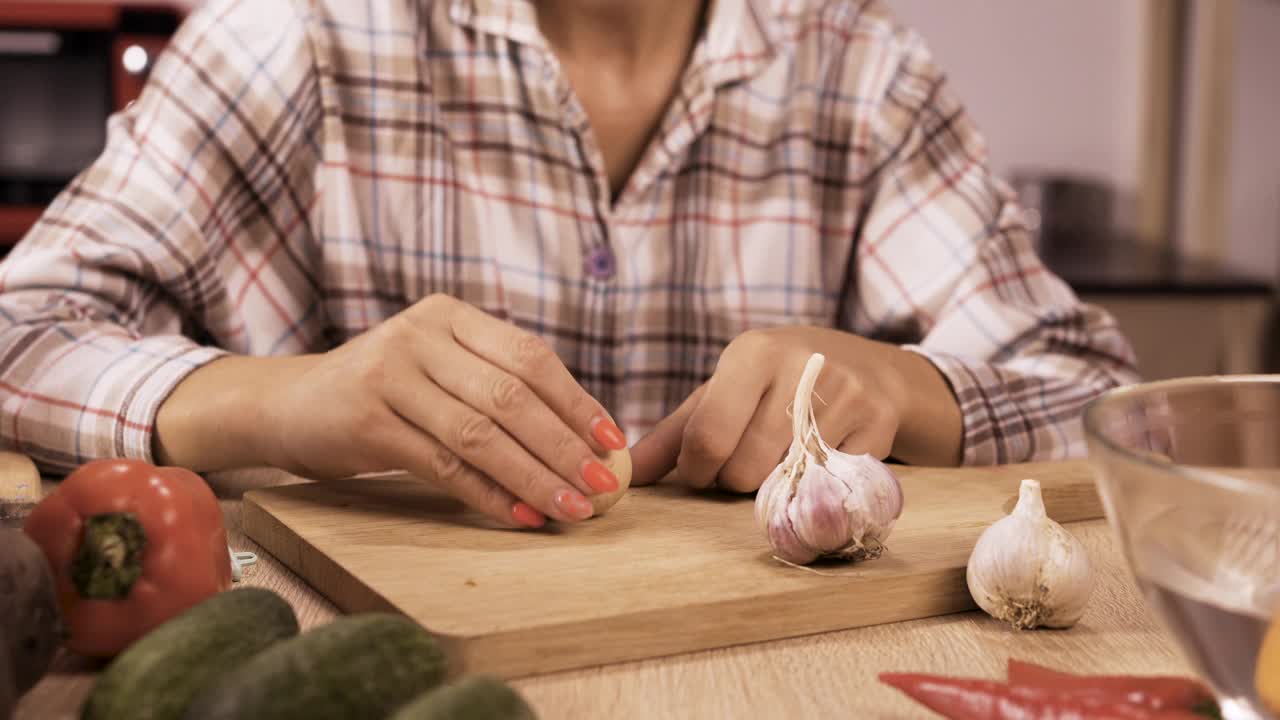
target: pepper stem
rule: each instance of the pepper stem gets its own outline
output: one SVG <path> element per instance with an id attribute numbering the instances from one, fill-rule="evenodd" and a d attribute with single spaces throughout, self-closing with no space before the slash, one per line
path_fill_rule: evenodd
<path id="1" fill-rule="evenodd" d="M 86 518 L 80 547 L 72 565 L 72 580 L 80 596 L 85 599 L 114 600 L 126 597 L 142 573 L 142 554 L 147 542 L 145 531 L 135 515 L 128 513 L 103 513 Z"/>

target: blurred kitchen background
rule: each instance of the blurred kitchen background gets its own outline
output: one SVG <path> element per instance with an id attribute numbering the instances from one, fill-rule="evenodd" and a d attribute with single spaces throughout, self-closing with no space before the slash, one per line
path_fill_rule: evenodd
<path id="1" fill-rule="evenodd" d="M 924 36 L 987 137 L 993 165 L 1022 195 L 1044 260 L 1087 299 L 1111 309 L 1134 342 L 1147 379 L 1217 373 L 1280 372 L 1280 77 L 1280 0 L 883 0 Z M 0 253 L 22 236 L 54 193 L 101 148 L 106 114 L 130 102 L 181 16 L 201 0 L 0 0 Z"/>
<path id="2" fill-rule="evenodd" d="M 1280 372 L 1280 136 L 1280 0 L 887 0 L 900 17 L 923 34 L 984 132 L 995 169 L 1016 186 L 1038 224 L 1041 255 L 1082 295 L 1112 310 L 1135 343 L 1144 374 L 1150 378 L 1216 373 Z"/>

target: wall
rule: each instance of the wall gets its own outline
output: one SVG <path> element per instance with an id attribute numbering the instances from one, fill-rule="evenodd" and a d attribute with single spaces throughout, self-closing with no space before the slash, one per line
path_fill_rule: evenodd
<path id="1" fill-rule="evenodd" d="M 1236 267 L 1280 278 L 1280 138 L 1275 134 L 1280 125 L 1280 81 L 1276 78 L 1280 64 L 1280 3 L 1275 0 L 1236 0 L 1235 56 L 1228 203 L 1228 246 L 1225 259 Z"/>
<path id="2" fill-rule="evenodd" d="M 1091 175 L 1114 183 L 1118 192 L 1130 196 L 1139 182 L 1144 22 L 1144 3 L 1134 0 L 886 0 L 898 17 L 923 35 L 987 137 L 995 170 L 1007 177 L 1015 168 L 1032 167 Z"/>
<path id="3" fill-rule="evenodd" d="M 962 0 L 886 0 L 903 21 L 921 31 L 986 135 L 996 171 L 1008 177 L 1015 168 L 1031 166 L 1091 174 L 1112 181 L 1123 195 L 1132 195 L 1139 181 L 1144 70 L 1145 3 L 1138 0 Z M 1274 132 L 1280 125 L 1280 85 L 1275 76 L 1280 64 L 1280 0 L 1234 0 L 1229 125 L 1224 216 L 1220 224 L 1225 246 L 1217 255 L 1236 269 L 1280 279 L 1280 143 Z M 1186 252 L 1219 245 L 1219 238 L 1180 238 L 1179 244 Z M 1183 199 L 1179 204 L 1185 228 L 1189 205 L 1184 182 Z M 1188 90 L 1195 87 L 1194 78 L 1188 78 Z M 1189 140 L 1183 153 L 1193 152 Z"/>

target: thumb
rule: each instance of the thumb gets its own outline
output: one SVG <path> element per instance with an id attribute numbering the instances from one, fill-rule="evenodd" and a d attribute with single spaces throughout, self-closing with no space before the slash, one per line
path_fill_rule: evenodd
<path id="1" fill-rule="evenodd" d="M 633 469 L 632 485 L 640 486 L 654 484 L 676 468 L 681 447 L 684 430 L 689 418 L 697 407 L 706 387 L 705 384 L 696 389 L 676 410 L 661 421 L 632 447 L 631 454 Z"/>

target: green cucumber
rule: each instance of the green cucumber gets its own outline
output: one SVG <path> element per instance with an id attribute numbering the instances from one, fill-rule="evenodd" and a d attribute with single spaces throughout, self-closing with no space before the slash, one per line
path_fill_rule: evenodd
<path id="1" fill-rule="evenodd" d="M 428 691 L 395 713 L 389 720 L 536 720 L 536 714 L 519 693 L 498 678 L 484 675 L 474 675 Z"/>
<path id="2" fill-rule="evenodd" d="M 356 718 L 383 718 L 423 693 L 443 683 L 448 673 L 448 661 L 437 641 L 420 626 L 397 613 L 368 613 L 343 617 L 270 647 L 204 691 L 189 707 L 184 720 L 239 720 L 247 718 L 270 718 L 274 720 L 318 720 Z"/>
<path id="3" fill-rule="evenodd" d="M 127 718 L 142 720 L 177 720 L 195 697 L 209 685 L 277 642 L 299 635 L 299 624 L 291 606 L 277 594 L 262 588 L 248 587 L 221 592 L 163 623 L 136 641 L 113 660 L 100 676 L 82 708 L 82 720 L 113 720 Z"/>

